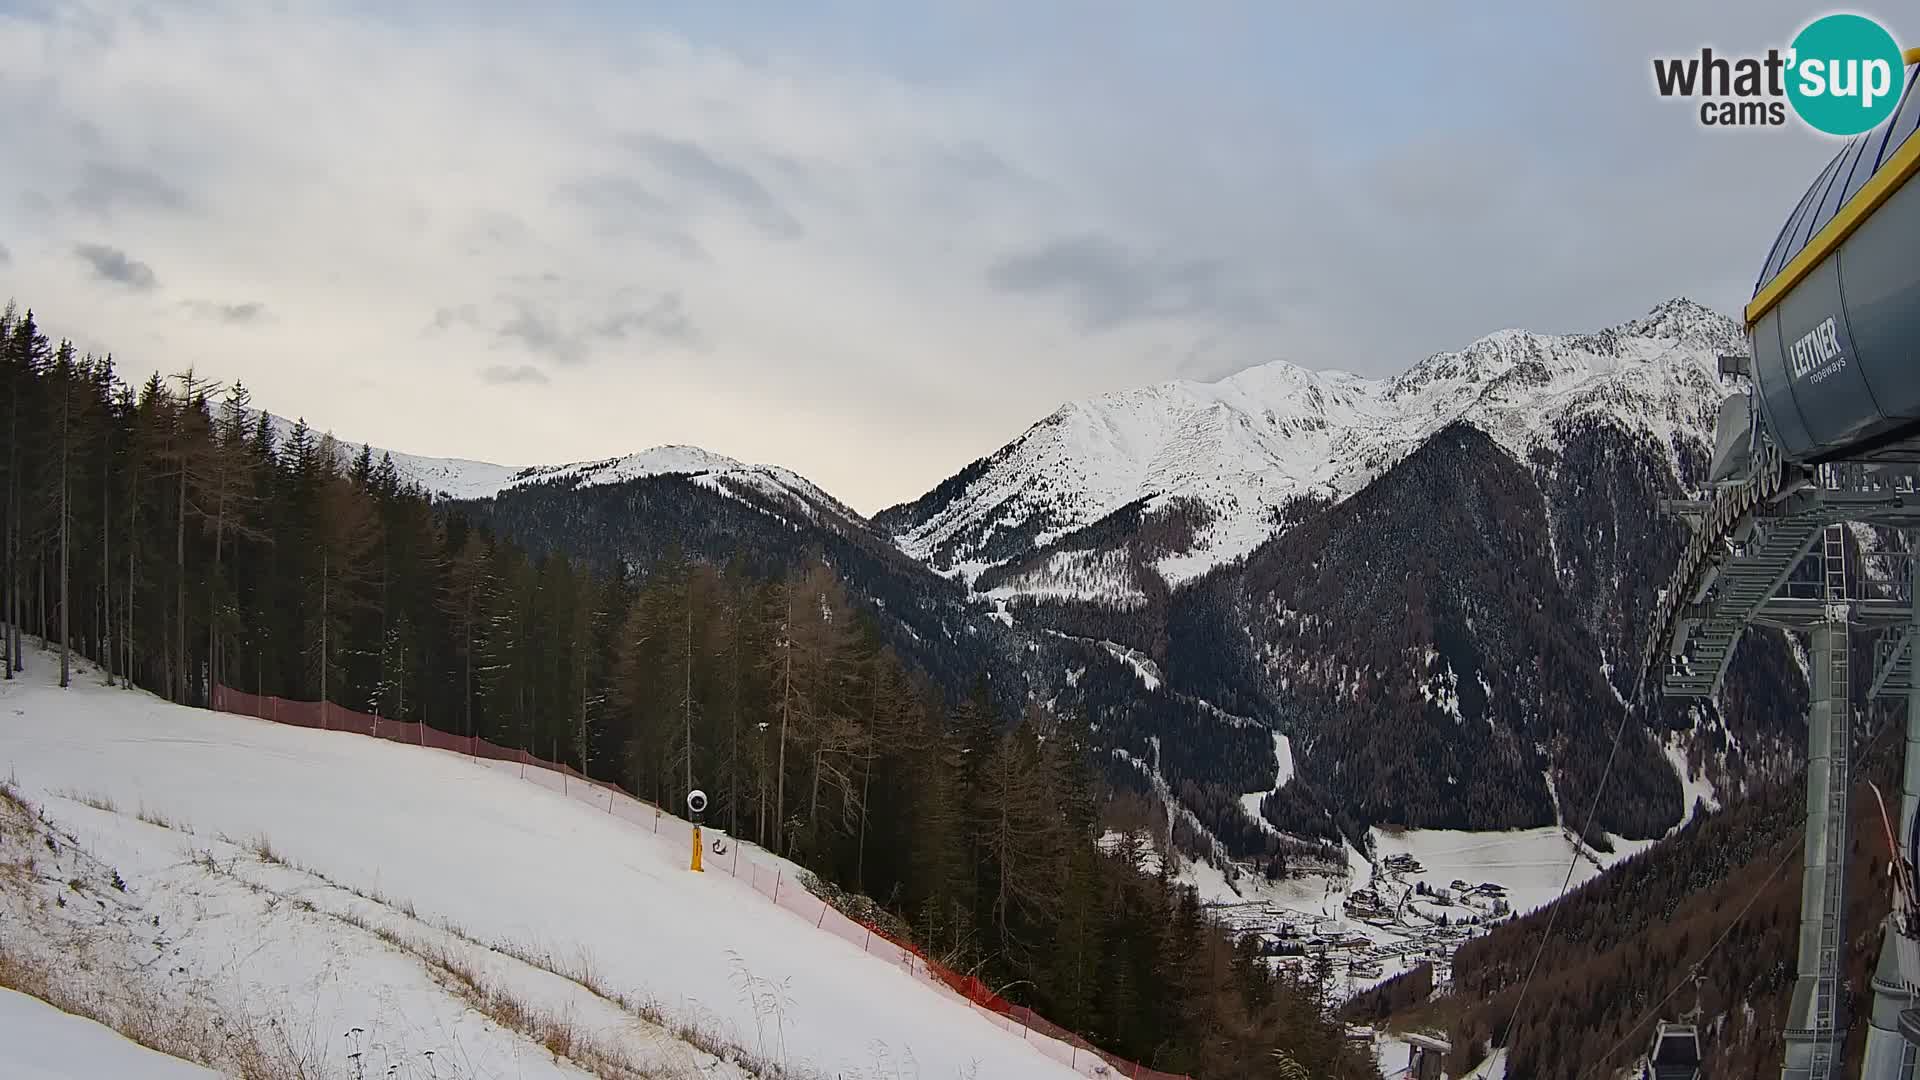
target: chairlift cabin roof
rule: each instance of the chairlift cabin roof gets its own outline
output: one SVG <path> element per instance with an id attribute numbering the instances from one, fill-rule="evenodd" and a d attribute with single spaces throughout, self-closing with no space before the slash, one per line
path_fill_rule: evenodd
<path id="1" fill-rule="evenodd" d="M 1885 124 L 1848 140 L 1821 171 L 1780 228 L 1764 262 L 1745 319 L 1753 346 L 1752 377 L 1768 433 L 1789 461 L 1871 460 L 1920 461 L 1920 261 L 1912 257 L 1920 238 L 1920 183 L 1909 182 L 1920 169 L 1920 80 L 1908 78 L 1899 106 Z M 1907 53 L 1909 66 L 1920 60 L 1920 49 Z"/>

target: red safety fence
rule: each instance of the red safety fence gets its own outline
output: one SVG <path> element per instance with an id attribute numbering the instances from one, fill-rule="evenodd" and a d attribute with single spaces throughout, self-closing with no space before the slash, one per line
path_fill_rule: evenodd
<path id="1" fill-rule="evenodd" d="M 1078 1035 L 998 996 L 978 978 L 950 970 L 874 927 L 851 919 L 795 882 L 786 880 L 786 869 L 771 854 L 755 849 L 772 866 L 742 855 L 749 845 L 732 839 L 725 851 L 703 860 L 708 871 L 728 873 L 777 905 L 967 1004 L 976 1015 L 1033 1045 L 1035 1049 L 1082 1075 L 1092 1077 L 1123 1077 L 1129 1080 L 1192 1080 L 1184 1075 L 1158 1071 L 1104 1052 Z M 683 850 L 690 850 L 692 825 L 657 806 L 571 768 L 474 737 L 449 734 L 423 724 L 396 721 L 323 703 L 293 701 L 215 686 L 213 709 L 296 726 L 349 732 L 458 753 L 491 767 L 513 768 L 522 778 L 652 831 Z"/>

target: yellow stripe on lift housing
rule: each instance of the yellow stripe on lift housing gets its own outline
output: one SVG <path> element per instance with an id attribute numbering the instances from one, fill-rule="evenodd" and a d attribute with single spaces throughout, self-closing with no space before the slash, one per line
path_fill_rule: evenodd
<path id="1" fill-rule="evenodd" d="M 1744 311 L 1749 331 L 1788 293 L 1832 253 L 1920 169 L 1920 135 L 1909 136 L 1902 146 L 1805 247 L 1753 299 Z M 1920 64 L 1920 48 L 1907 50 L 1903 58 L 1908 65 Z"/>

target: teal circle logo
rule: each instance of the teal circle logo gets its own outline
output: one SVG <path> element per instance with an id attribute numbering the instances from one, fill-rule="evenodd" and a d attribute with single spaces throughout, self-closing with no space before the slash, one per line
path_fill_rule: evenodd
<path id="1" fill-rule="evenodd" d="M 1833 136 L 1850 136 L 1871 130 L 1887 120 L 1898 106 L 1906 82 L 1901 50 L 1892 35 L 1872 19 L 1853 14 L 1830 14 L 1809 24 L 1793 39 L 1786 94 L 1796 112 L 1810 127 Z"/>

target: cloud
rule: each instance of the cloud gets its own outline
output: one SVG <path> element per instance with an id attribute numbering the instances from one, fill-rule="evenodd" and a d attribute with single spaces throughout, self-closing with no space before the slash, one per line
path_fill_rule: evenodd
<path id="1" fill-rule="evenodd" d="M 555 303 L 522 296 L 506 302 L 512 313 L 492 331 L 496 343 L 544 355 L 564 365 L 587 362 L 601 346 L 645 338 L 661 344 L 697 347 L 700 339 L 679 295 L 671 292 L 645 299 L 625 290 L 611 298 L 599 311 L 591 313 L 567 312 Z"/>
<path id="2" fill-rule="evenodd" d="M 622 143 L 670 177 L 693 189 L 729 202 L 770 233 L 782 236 L 797 236 L 803 231 L 801 225 L 781 204 L 764 184 L 744 168 L 722 161 L 698 144 L 686 140 L 651 134 L 635 134 L 625 138 Z"/>
<path id="3" fill-rule="evenodd" d="M 140 291 L 149 291 L 156 287 L 157 281 L 153 271 L 146 263 L 133 259 L 119 249 L 104 245 L 87 243 L 75 246 L 75 254 L 89 265 L 97 278 Z"/>
<path id="4" fill-rule="evenodd" d="M 188 207 L 188 198 L 179 188 L 148 169 L 90 160 L 82 166 L 79 179 L 68 195 L 73 205 L 96 216 L 107 217 L 124 210 L 151 210 L 180 211 Z"/>
<path id="5" fill-rule="evenodd" d="M 188 301 L 183 305 L 197 318 L 232 325 L 257 323 L 270 318 L 264 303 L 257 301 L 250 301 L 238 303 L 227 303 L 203 301 Z"/>
<path id="6" fill-rule="evenodd" d="M 485 368 L 480 372 L 483 381 L 490 384 L 548 385 L 552 381 L 545 373 L 530 365 L 492 365 Z"/>
<path id="7" fill-rule="evenodd" d="M 437 331 L 445 331 L 457 326 L 477 326 L 479 322 L 479 312 L 477 306 L 470 304 L 457 305 L 459 306 L 442 307 L 435 310 L 428 330 Z"/>
<path id="8" fill-rule="evenodd" d="M 492 347 L 520 350 L 562 365 L 580 365 L 623 343 L 644 342 L 654 346 L 700 350 L 705 343 L 687 312 L 683 297 L 678 292 L 653 293 L 624 287 L 596 300 L 582 298 L 580 285 L 557 274 L 516 275 L 514 284 L 524 291 L 502 296 L 490 305 L 467 303 L 436 308 L 426 330 L 430 335 L 460 330 L 483 335 Z"/>
<path id="9" fill-rule="evenodd" d="M 0 265 L 5 265 L 11 262 L 11 253 L 4 244 L 0 244 Z"/>
<path id="10" fill-rule="evenodd" d="M 602 338 L 622 340 L 635 333 L 649 335 L 663 341 L 694 345 L 700 341 L 699 336 L 686 311 L 683 299 L 678 293 L 664 293 L 641 305 L 611 312 L 591 328 L 593 334 Z"/>
<path id="11" fill-rule="evenodd" d="M 986 276 L 994 287 L 1005 292 L 1055 294 L 1066 298 L 1088 329 L 1105 329 L 1130 321 L 1187 316 L 1228 317 L 1244 323 L 1263 317 L 1260 301 L 1238 289 L 1225 261 L 1215 258 L 1161 258 L 1130 250 L 1112 239 L 1094 235 L 1063 237 L 1035 248 L 1002 257 L 991 265 Z"/>
<path id="12" fill-rule="evenodd" d="M 0 231 L 15 253 L 6 285 L 63 330 L 165 371 L 191 361 L 220 379 L 245 378 L 261 404 L 397 450 L 524 463 L 603 458 L 670 441 L 793 467 L 862 509 L 914 497 L 1067 399 L 1279 359 L 1381 376 L 1503 325 L 1577 331 L 1617 323 L 1678 292 L 1736 309 L 1776 231 L 1834 147 L 1796 128 L 1705 133 L 1688 107 L 1651 91 L 1649 57 L 1783 45 L 1806 11 L 1763 0 L 1731 20 L 1700 5 L 1501 5 L 1463 15 L 1403 1 L 1387 16 L 1346 6 L 1191 5 L 1120 20 L 983 18 L 965 5 L 752 18 L 665 6 L 601 5 L 573 20 L 539 19 L 499 5 L 428 5 L 392 19 L 340 0 L 293 4 L 0 6 L 0 146 L 34 148 L 32 169 L 0 170 Z M 128 251 L 167 271 L 168 297 L 275 298 L 237 334 L 216 298 L 204 306 L 113 303 L 96 282 L 138 273 Z M 545 408 L 528 409 L 483 378 L 492 368 L 552 375 Z M 88 273 L 26 257 L 107 239 Z M 1275 64 L 1272 41 L 1304 42 Z M 1380 61 L 1354 80 L 1354 55 Z"/>

